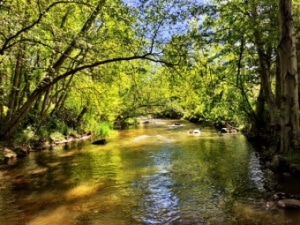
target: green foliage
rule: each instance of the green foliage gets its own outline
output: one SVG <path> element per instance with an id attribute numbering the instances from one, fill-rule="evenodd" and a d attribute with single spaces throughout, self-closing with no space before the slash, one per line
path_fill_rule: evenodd
<path id="1" fill-rule="evenodd" d="M 56 131 L 50 134 L 50 138 L 53 140 L 61 140 L 65 139 L 65 135 L 58 131 Z"/>
<path id="2" fill-rule="evenodd" d="M 41 127 L 40 128 L 37 132 L 36 130 L 36 134 L 38 138 L 39 136 L 39 139 L 44 140 L 48 139 L 50 136 L 50 131 L 51 133 L 50 129 L 47 128 L 49 127 L 43 126 Z"/>
<path id="3" fill-rule="evenodd" d="M 137 124 L 139 120 L 136 118 L 127 118 L 125 121 L 125 123 L 129 125 L 133 125 Z"/>
<path id="4" fill-rule="evenodd" d="M 16 144 L 28 144 L 32 139 L 36 138 L 36 136 L 34 130 L 31 126 L 28 126 L 28 127 L 21 131 L 17 132 L 13 139 Z"/>
<path id="5" fill-rule="evenodd" d="M 51 135 L 56 132 L 65 135 L 75 132 L 91 131 L 100 136 L 108 136 L 116 119 L 126 120 L 141 115 L 158 115 L 204 121 L 231 120 L 242 123 L 248 120 L 255 110 L 261 83 L 257 45 L 261 46 L 270 60 L 270 77 L 276 73 L 275 58 L 275 50 L 278 44 L 277 13 L 277 3 L 269 0 L 244 2 L 236 0 L 227 1 L 215 0 L 206 5 L 194 4 L 194 1 L 165 0 L 157 1 L 117 1 L 110 0 L 106 1 L 67 1 L 41 0 L 30 5 L 25 1 L 10 3 L 4 0 L 0 10 L 1 22 L 0 53 L 6 53 L 0 56 L 1 63 L 0 68 L 0 121 L 4 121 L 1 135 L 20 122 L 19 130 L 25 129 L 30 126 L 36 134 L 43 137 Z M 53 82 L 49 87 L 43 88 L 42 83 L 46 77 Z M 260 34 L 261 40 L 254 39 L 256 31 Z M 81 112 L 86 108 L 86 112 L 80 117 Z M 296 23 L 299 29 L 299 17 Z M 299 11 L 298 5 L 294 12 Z"/>
<path id="6" fill-rule="evenodd" d="M 112 134 L 113 134 L 113 124 L 109 122 L 101 122 L 94 120 L 90 120 L 89 122 L 88 129 L 93 132 L 96 136 L 106 137 Z"/>

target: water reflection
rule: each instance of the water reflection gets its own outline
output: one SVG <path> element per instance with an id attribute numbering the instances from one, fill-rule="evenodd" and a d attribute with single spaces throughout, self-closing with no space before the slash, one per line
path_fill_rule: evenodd
<path id="1" fill-rule="evenodd" d="M 199 136 L 188 135 L 188 130 L 198 128 L 188 122 L 171 130 L 168 125 L 175 123 L 162 121 L 139 128 L 120 132 L 120 136 L 110 140 L 106 146 L 82 145 L 78 148 L 70 147 L 30 154 L 28 158 L 18 160 L 16 164 L 8 167 L 2 166 L 0 172 L 0 225 L 33 225 L 60 224 L 93 225 L 97 224 L 114 225 L 122 224 L 127 225 L 177 225 L 208 224 L 213 225 L 222 224 L 226 225 L 249 224 L 299 224 L 299 212 L 287 213 L 280 210 L 273 212 L 266 210 L 264 203 L 265 186 L 268 178 L 262 169 L 256 156 L 242 135 L 220 136 L 214 131 L 202 129 Z"/>
<path id="2" fill-rule="evenodd" d="M 141 221 L 147 224 L 155 225 L 160 224 L 173 224 L 173 222 L 179 219 L 178 198 L 172 189 L 174 185 L 171 175 L 172 170 L 172 166 L 171 151 L 169 149 L 165 149 L 156 152 L 152 155 L 151 155 L 149 160 L 152 164 L 151 166 L 155 167 L 154 175 L 145 175 L 142 177 L 142 181 L 136 182 L 133 187 L 140 190 L 143 190 L 144 193 L 141 199 L 139 210 L 137 212 L 136 219 Z"/>
<path id="3" fill-rule="evenodd" d="M 261 192 L 265 191 L 264 185 L 265 181 L 264 175 L 258 158 L 254 152 L 253 151 L 250 155 L 249 166 L 249 175 L 250 179 L 254 184 L 258 191 L 262 191 Z"/>

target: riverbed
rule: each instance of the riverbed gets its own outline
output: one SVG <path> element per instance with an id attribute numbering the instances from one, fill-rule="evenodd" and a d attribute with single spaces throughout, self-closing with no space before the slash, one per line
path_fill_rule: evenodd
<path id="1" fill-rule="evenodd" d="M 300 211 L 286 211 L 275 208 L 267 208 L 268 195 L 274 191 L 270 185 L 274 179 L 274 174 L 262 169 L 257 156 L 253 148 L 242 134 L 228 134 L 222 135 L 213 129 L 203 127 L 185 121 L 159 120 L 151 119 L 150 123 L 142 124 L 137 127 L 120 131 L 115 136 L 107 138 L 108 143 L 102 146 L 92 145 L 89 141 L 69 144 L 40 152 L 32 152 L 27 158 L 19 159 L 14 165 L 1 165 L 0 170 L 0 225 L 7 225 L 118 225 L 207 225 L 222 224 L 226 225 L 251 224 L 281 224 L 300 225 Z M 297 192 L 300 183 L 286 179 L 278 186 L 280 190 Z M 193 130 L 200 130 L 200 132 L 189 132 Z"/>

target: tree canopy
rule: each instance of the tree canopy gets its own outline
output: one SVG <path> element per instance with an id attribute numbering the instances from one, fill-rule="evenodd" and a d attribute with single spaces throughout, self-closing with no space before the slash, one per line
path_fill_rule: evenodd
<path id="1" fill-rule="evenodd" d="M 296 143 L 299 123 L 296 118 L 289 118 L 290 111 L 298 115 L 298 98 L 293 102 L 298 94 L 297 68 L 297 58 L 288 66 L 289 56 L 277 50 L 287 47 L 282 40 L 291 40 L 296 53 L 299 48 L 296 41 L 300 18 L 291 12 L 300 10 L 299 3 L 283 0 L 276 2 L 269 0 L 257 1 L 221 0 L 205 1 L 137 0 L 133 1 L 91 0 L 45 0 L 33 1 L 27 0 L 13 1 L 0 1 L 1 32 L 0 39 L 0 117 L 1 130 L 0 135 L 2 140 L 9 139 L 28 129 L 43 137 L 56 130 L 67 132 L 71 129 L 79 132 L 85 130 L 97 130 L 101 122 L 112 122 L 142 115 L 174 116 L 200 122 L 204 121 L 209 122 L 231 121 L 245 126 L 250 133 L 261 135 L 266 132 L 280 134 L 282 144 L 286 139 L 293 140 L 280 147 L 281 151 L 286 151 Z M 284 21 L 290 21 L 289 28 L 283 27 Z M 278 12 L 286 12 L 284 16 L 278 18 Z M 290 36 L 285 35 L 288 29 Z"/>

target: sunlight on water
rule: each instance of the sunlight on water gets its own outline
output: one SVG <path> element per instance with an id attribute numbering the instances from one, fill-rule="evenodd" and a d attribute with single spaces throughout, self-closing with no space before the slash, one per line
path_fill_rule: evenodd
<path id="1" fill-rule="evenodd" d="M 175 221 L 179 218 L 178 204 L 179 200 L 172 189 L 174 185 L 173 181 L 169 174 L 172 170 L 172 166 L 170 157 L 169 153 L 166 149 L 165 151 L 159 153 L 151 156 L 156 172 L 152 175 L 144 175 L 142 181 L 135 184 L 137 189 L 142 190 L 144 192 L 139 209 L 136 219 L 140 220 L 146 224 L 170 224 Z M 142 213 L 142 218 L 139 218 Z"/>
<path id="2" fill-rule="evenodd" d="M 256 188 L 260 191 L 265 191 L 264 184 L 264 175 L 260 165 L 258 157 L 257 158 L 254 152 L 252 152 L 251 155 L 249 162 L 249 171 L 250 175 L 249 176 L 251 180 L 255 184 Z"/>
<path id="3" fill-rule="evenodd" d="M 90 196 L 94 194 L 104 186 L 98 185 L 92 185 L 82 184 L 78 186 L 77 186 L 70 190 L 65 193 L 65 197 L 68 201 Z"/>
<path id="4" fill-rule="evenodd" d="M 273 225 L 285 224 L 300 225 L 298 212 L 285 212 L 281 210 L 270 210 L 266 208 L 265 189 L 266 183 L 270 178 L 263 172 L 258 159 L 242 135 L 220 135 L 215 131 L 208 129 L 202 129 L 199 135 L 190 135 L 189 131 L 200 127 L 183 121 L 176 125 L 174 121 L 153 120 L 150 124 L 134 129 L 120 131 L 119 136 L 109 139 L 106 146 L 97 146 L 88 144 L 77 147 L 63 146 L 54 150 L 31 154 L 26 158 L 17 161 L 17 165 L 9 166 L 2 166 L 0 172 L 0 225 L 76 225 L 192 225 L 196 224 L 207 225 L 238 225 L 242 224 Z"/>
<path id="5" fill-rule="evenodd" d="M 74 220 L 72 220 L 72 215 L 70 215 L 70 213 L 69 209 L 65 206 L 61 206 L 57 208 L 52 210 L 43 211 L 43 212 L 38 214 L 35 218 L 28 223 L 28 225 L 43 225 L 63 224 L 65 225 L 74 224 Z"/>

